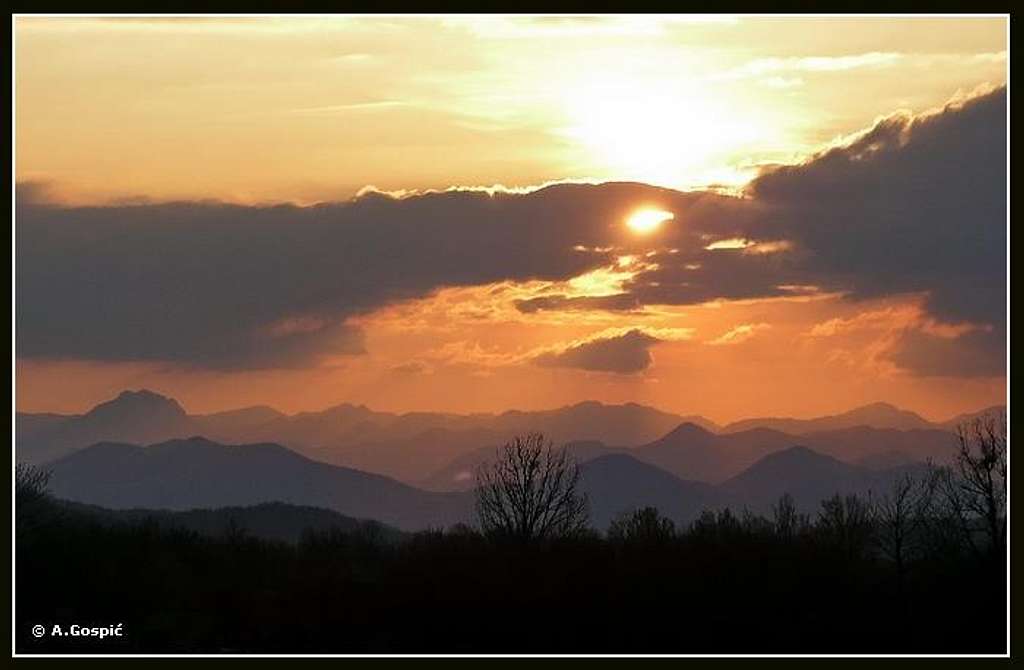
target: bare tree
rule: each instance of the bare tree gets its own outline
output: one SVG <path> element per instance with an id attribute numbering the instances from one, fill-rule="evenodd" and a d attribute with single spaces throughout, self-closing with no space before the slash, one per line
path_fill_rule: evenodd
<path id="1" fill-rule="evenodd" d="M 952 467 L 939 471 L 939 479 L 947 512 L 959 526 L 963 540 L 975 553 L 984 553 L 983 548 L 992 556 L 1005 555 L 1006 540 L 1007 454 L 1006 415 L 1001 411 L 982 416 L 959 425 L 956 430 L 957 450 Z M 987 538 L 986 548 L 979 547 L 974 537 L 979 533 Z"/>
<path id="2" fill-rule="evenodd" d="M 880 553 L 895 563 L 898 589 L 902 589 L 907 562 L 915 557 L 921 547 L 923 532 L 931 517 L 936 479 L 929 476 L 919 478 L 907 473 L 894 481 L 890 489 L 878 497 L 874 503 L 875 539 Z"/>
<path id="3" fill-rule="evenodd" d="M 518 436 L 498 450 L 496 462 L 482 465 L 477 474 L 476 507 L 481 529 L 488 534 L 524 542 L 528 542 L 578 534 L 586 529 L 588 521 L 588 501 L 580 486 L 580 471 L 565 449 L 557 449 L 538 432 L 522 436 Z"/>
<path id="4" fill-rule="evenodd" d="M 866 501 L 855 495 L 842 496 L 838 494 L 822 502 L 818 522 L 818 530 L 850 559 L 860 558 L 867 547 L 872 534 L 873 518 L 873 509 L 870 501 Z"/>
<path id="5" fill-rule="evenodd" d="M 790 539 L 804 532 L 811 525 L 808 516 L 798 512 L 794 499 L 789 493 L 785 493 L 771 506 L 772 518 L 772 529 L 776 535 L 783 538 Z"/>

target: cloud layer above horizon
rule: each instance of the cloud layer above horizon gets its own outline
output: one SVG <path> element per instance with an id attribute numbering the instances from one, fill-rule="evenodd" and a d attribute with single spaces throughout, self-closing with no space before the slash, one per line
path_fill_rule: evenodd
<path id="1" fill-rule="evenodd" d="M 16 353 L 19 358 L 162 362 L 181 367 L 218 370 L 305 368 L 331 357 L 360 355 L 374 347 L 353 320 L 400 301 L 426 297 L 441 289 L 542 280 L 570 287 L 582 277 L 611 277 L 598 289 L 525 296 L 515 303 L 521 313 L 606 311 L 642 323 L 644 308 L 839 293 L 849 302 L 903 294 L 923 294 L 931 326 L 906 329 L 891 354 L 892 362 L 911 373 L 932 376 L 996 376 L 1005 374 L 1007 91 L 1003 86 L 922 115 L 895 114 L 800 164 L 773 168 L 752 181 L 742 198 L 707 191 L 681 192 L 634 183 L 560 184 L 527 193 L 456 190 L 395 197 L 369 190 L 351 201 L 306 207 L 231 205 L 209 202 L 68 207 L 48 203 L 41 185 L 19 184 L 16 218 Z M 535 361 L 539 365 L 628 374 L 648 368 L 657 338 L 636 328 L 602 340 L 570 344 Z M 670 210 L 676 219 L 648 236 L 633 235 L 622 221 L 641 206 Z"/>

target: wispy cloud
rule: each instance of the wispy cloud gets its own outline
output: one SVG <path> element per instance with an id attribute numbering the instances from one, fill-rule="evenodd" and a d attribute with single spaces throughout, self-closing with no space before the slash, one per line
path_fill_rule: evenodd
<path id="1" fill-rule="evenodd" d="M 766 323 L 754 323 L 752 324 L 743 324 L 739 325 L 716 338 L 707 342 L 707 344 L 715 346 L 730 345 L 735 345 L 746 341 L 752 338 L 759 332 L 770 328 L 770 324 Z"/>
<path id="2" fill-rule="evenodd" d="M 727 73 L 721 78 L 730 79 L 760 76 L 783 73 L 812 72 L 835 72 L 866 68 L 890 67 L 899 63 L 905 59 L 905 55 L 893 52 L 871 52 L 856 55 L 795 57 L 781 58 L 762 58 L 750 61 Z"/>

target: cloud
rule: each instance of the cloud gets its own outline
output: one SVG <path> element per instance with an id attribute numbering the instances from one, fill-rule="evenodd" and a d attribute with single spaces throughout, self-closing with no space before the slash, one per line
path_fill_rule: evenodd
<path id="1" fill-rule="evenodd" d="M 747 253 L 755 247 L 705 249 L 705 241 L 696 240 L 685 243 L 690 248 L 677 254 L 659 253 L 646 259 L 651 267 L 636 273 L 622 287 L 634 295 L 644 304 L 688 305 L 717 300 L 732 300 L 791 296 L 810 291 L 819 283 L 819 277 L 808 271 L 802 262 L 802 255 L 792 250 L 774 253 Z"/>
<path id="2" fill-rule="evenodd" d="M 605 337 L 597 337 L 572 344 L 560 351 L 543 353 L 533 359 L 535 363 L 543 367 L 573 368 L 591 371 L 609 372 L 621 374 L 630 374 L 642 372 L 652 364 L 653 360 L 649 351 L 650 347 L 662 341 L 640 329 L 633 329 L 624 333 Z"/>
<path id="3" fill-rule="evenodd" d="M 925 292 L 927 313 L 940 323 L 988 325 L 1003 333 L 1006 323 L 1006 89 L 1002 87 L 967 98 L 961 97 L 943 109 L 918 116 L 900 114 L 879 120 L 869 131 L 800 165 L 777 168 L 753 181 L 748 194 L 765 209 L 761 234 L 798 241 L 809 252 L 800 267 L 827 285 L 844 288 L 852 299 L 872 298 L 899 293 Z M 910 371 L 931 372 L 931 366 L 918 367 L 916 357 L 900 356 L 897 362 Z M 994 357 L 1005 346 L 995 337 L 988 339 Z"/>
<path id="4" fill-rule="evenodd" d="M 959 97 L 947 107 L 922 115 L 895 114 L 798 165 L 773 167 L 754 180 L 741 198 L 710 192 L 681 192 L 632 183 L 563 183 L 524 192 L 495 189 L 413 193 L 395 197 L 369 189 L 351 201 L 310 206 L 245 206 L 206 202 L 70 207 L 40 202 L 37 185 L 19 184 L 16 218 L 16 350 L 18 357 L 153 361 L 215 369 L 315 366 L 327 357 L 373 351 L 356 324 L 359 316 L 443 289 L 538 281 L 560 286 L 545 294 L 515 296 L 518 313 L 589 310 L 639 312 L 645 307 L 834 293 L 856 300 L 911 293 L 924 295 L 927 317 L 939 324 L 972 324 L 973 330 L 938 344 L 908 335 L 907 346 L 919 343 L 937 355 L 941 348 L 957 348 L 988 373 L 997 372 L 1006 324 L 1006 88 Z M 632 372 L 648 367 L 652 332 L 635 330 L 545 356 L 546 364 Z M 623 221 L 640 206 L 670 211 L 675 218 L 647 236 L 631 235 Z M 893 360 L 911 373 L 933 374 L 935 357 L 902 353 Z M 624 256 L 643 260 L 622 267 Z"/>
<path id="5" fill-rule="evenodd" d="M 506 280 L 564 281 L 613 262 L 609 253 L 573 253 L 572 244 L 604 241 L 590 223 L 615 217 L 632 198 L 621 188 L 563 186 L 527 195 L 451 192 L 396 199 L 370 193 L 351 202 L 308 207 L 179 203 L 125 206 L 60 208 L 19 201 L 17 215 L 17 356 L 27 358 L 70 358 L 104 360 L 153 360 L 222 369 L 310 366 L 327 355 L 359 353 L 364 348 L 358 332 L 347 319 L 399 300 L 425 296 L 439 287 L 483 285 Z M 289 321 L 316 324 L 306 329 L 281 330 L 278 325 Z M 591 198 L 576 189 L 595 192 Z"/>
<path id="6" fill-rule="evenodd" d="M 370 191 L 352 201 L 311 206 L 247 206 L 208 202 L 130 204 L 90 207 L 39 206 L 30 200 L 19 201 L 16 213 L 16 351 L 19 358 L 162 362 L 213 369 L 297 368 L 314 366 L 328 356 L 357 354 L 370 348 L 352 319 L 400 301 L 428 296 L 439 289 L 536 280 L 567 283 L 585 276 L 620 281 L 617 258 L 639 241 L 624 236 L 622 221 L 640 202 L 671 201 L 680 211 L 721 196 L 682 193 L 639 184 L 615 183 L 599 185 L 558 184 L 528 194 L 461 190 L 396 198 Z"/>
<path id="7" fill-rule="evenodd" d="M 922 316 L 919 308 L 915 305 L 908 305 L 861 312 L 853 316 L 845 318 L 837 317 L 814 325 L 804 336 L 811 338 L 828 338 L 859 331 L 872 330 L 887 331 L 897 329 L 902 330 L 913 326 L 921 320 Z"/>
<path id="8" fill-rule="evenodd" d="M 991 321 L 1005 312 L 1005 268 L 1006 232 L 1006 90 L 1002 88 L 932 114 L 918 117 L 899 115 L 884 119 L 851 143 L 831 150 L 802 165 L 779 168 L 751 183 L 751 195 L 771 209 L 771 227 L 787 231 L 814 251 L 809 268 L 849 282 L 859 298 L 916 290 L 930 290 L 929 311 L 944 320 Z"/>
<path id="9" fill-rule="evenodd" d="M 860 54 L 837 56 L 818 56 L 779 58 L 764 58 L 751 61 L 725 75 L 725 78 L 740 78 L 782 73 L 805 72 L 809 73 L 846 71 L 855 69 L 889 67 L 897 64 L 906 58 L 903 54 L 888 52 L 869 52 Z"/>
<path id="10" fill-rule="evenodd" d="M 638 310 L 641 306 L 637 297 L 628 293 L 622 293 L 604 296 L 583 296 L 549 295 L 515 301 L 516 308 L 523 313 L 534 313 L 540 311 L 591 310 L 624 311 L 628 312 Z"/>
<path id="11" fill-rule="evenodd" d="M 417 375 L 429 374 L 434 371 L 424 362 L 415 360 L 411 360 L 391 367 L 389 371 L 395 374 L 408 376 Z"/>
<path id="12" fill-rule="evenodd" d="M 492 39 L 512 39 L 533 38 L 556 39 L 574 39 L 584 36 L 597 36 L 608 37 L 625 36 L 652 37 L 662 33 L 668 22 L 667 17 L 558 17 L 498 17 L 490 16 L 485 18 L 454 18 L 443 21 L 447 25 L 469 28 L 475 36 Z"/>
<path id="13" fill-rule="evenodd" d="M 756 323 L 754 324 L 741 324 L 712 340 L 708 341 L 709 345 L 719 346 L 724 345 L 736 345 L 751 339 L 759 331 L 770 328 L 770 324 L 764 323 Z"/>
<path id="14" fill-rule="evenodd" d="M 757 241 L 740 238 L 730 238 L 715 241 L 709 244 L 704 248 L 709 251 L 739 251 L 744 254 L 767 254 L 784 252 L 792 250 L 793 246 L 792 242 L 786 240 L 768 241 Z"/>
<path id="15" fill-rule="evenodd" d="M 952 338 L 931 334 L 922 330 L 908 330 L 897 341 L 887 357 L 899 367 L 914 371 L 918 376 L 939 377 L 956 377 L 969 378 L 998 376 L 1006 373 L 1006 334 L 979 328 Z"/>
<path id="16" fill-rule="evenodd" d="M 50 204 L 56 204 L 58 200 L 53 187 L 49 182 L 36 180 L 27 180 L 16 183 L 15 192 L 15 201 L 21 205 L 42 206 Z"/>
<path id="17" fill-rule="evenodd" d="M 927 69 L 998 64 L 1007 60 L 1007 51 L 977 53 L 917 53 L 871 52 L 834 56 L 811 56 L 779 58 L 762 58 L 750 61 L 717 77 L 728 80 L 760 77 L 758 84 L 784 88 L 803 85 L 801 77 L 785 77 L 786 74 L 814 75 L 861 70 L 876 70 L 893 67 Z"/>

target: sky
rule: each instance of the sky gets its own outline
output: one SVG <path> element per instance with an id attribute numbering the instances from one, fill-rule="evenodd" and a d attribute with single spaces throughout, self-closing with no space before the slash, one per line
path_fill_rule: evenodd
<path id="1" fill-rule="evenodd" d="M 18 17 L 15 22 L 15 157 L 16 403 L 22 411 L 82 411 L 126 388 L 152 387 L 198 413 L 261 403 L 296 412 L 352 401 L 383 410 L 493 411 L 555 407 L 584 400 L 639 403 L 722 421 L 757 415 L 810 416 L 883 399 L 937 420 L 1006 400 L 1007 20 L 1002 18 L 494 17 L 163 18 L 159 19 Z"/>

